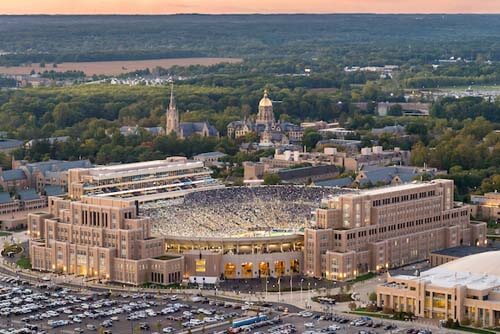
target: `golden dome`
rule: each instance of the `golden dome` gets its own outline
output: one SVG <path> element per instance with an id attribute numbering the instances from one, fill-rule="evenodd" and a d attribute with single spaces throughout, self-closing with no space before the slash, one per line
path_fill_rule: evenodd
<path id="1" fill-rule="evenodd" d="M 271 107 L 273 106 L 272 102 L 269 98 L 267 88 L 264 92 L 264 96 L 263 97 L 260 101 L 259 103 L 259 107 Z"/>

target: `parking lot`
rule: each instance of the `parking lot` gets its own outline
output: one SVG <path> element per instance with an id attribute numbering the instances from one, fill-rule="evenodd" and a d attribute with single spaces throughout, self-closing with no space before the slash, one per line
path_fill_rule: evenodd
<path id="1" fill-rule="evenodd" d="M 44 283 L 33 285 L 26 281 L 0 275 L 0 333 L 94 333 L 98 332 L 107 333 L 176 333 L 188 328 L 194 329 L 198 327 L 229 328 L 232 319 L 240 317 L 247 312 L 245 305 L 231 302 L 218 301 L 196 296 L 171 296 L 148 294 L 137 294 L 83 293 L 49 285 Z"/>
<path id="2" fill-rule="evenodd" d="M 300 333 L 312 334 L 317 333 L 353 333 L 360 334 L 395 333 L 430 334 L 431 332 L 422 328 L 414 328 L 409 324 L 403 328 L 399 328 L 390 322 L 367 318 L 305 311 L 297 312 L 282 306 L 269 304 L 258 306 L 244 303 L 190 295 L 174 295 L 137 293 L 83 292 L 71 290 L 52 285 L 49 281 L 33 284 L 16 278 L 0 275 L 0 334 L 15 333 L 41 334 L 46 333 L 150 333 L 187 333 L 187 331 L 205 333 L 227 333 L 234 320 L 255 316 L 261 312 L 266 314 L 266 321 L 237 328 L 234 333 L 268 333 L 275 334 Z"/>
<path id="3" fill-rule="evenodd" d="M 391 322 L 367 317 L 360 317 L 330 314 L 321 314 L 313 312 L 303 311 L 295 314 L 282 315 L 279 323 L 266 326 L 261 326 L 257 324 L 255 327 L 249 325 L 250 331 L 245 331 L 244 329 L 238 332 L 243 332 L 257 334 L 262 334 L 266 333 L 273 334 L 288 334 L 292 333 L 311 334 L 329 333 L 332 334 L 370 334 L 385 333 L 428 334 L 432 334 L 431 330 L 425 328 L 413 327 L 409 324 L 404 326 L 404 328 L 400 328 L 395 324 Z"/>

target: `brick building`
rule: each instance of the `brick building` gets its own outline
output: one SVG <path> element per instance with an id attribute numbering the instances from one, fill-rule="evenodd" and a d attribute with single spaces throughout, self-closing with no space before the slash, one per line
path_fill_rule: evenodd
<path id="1" fill-rule="evenodd" d="M 453 180 L 435 180 L 431 182 L 414 183 L 339 195 L 324 201 L 322 208 L 317 209 L 315 216 L 316 228 L 305 229 L 304 242 L 305 247 L 304 260 L 304 271 L 307 275 L 337 280 L 351 279 L 366 272 L 383 270 L 427 259 L 431 251 L 462 245 L 473 245 L 484 246 L 486 242 L 486 223 L 471 223 L 469 216 L 470 207 L 453 201 Z"/>
<path id="2" fill-rule="evenodd" d="M 182 256 L 164 257 L 164 240 L 150 236 L 150 220 L 138 215 L 137 205 L 120 199 L 84 197 L 79 202 L 51 197 L 49 201 L 49 213 L 33 213 L 28 215 L 29 252 L 33 269 L 45 270 L 115 281 L 128 284 L 138 285 L 148 282 L 163 284 L 178 282 L 182 279 L 184 260 Z"/>

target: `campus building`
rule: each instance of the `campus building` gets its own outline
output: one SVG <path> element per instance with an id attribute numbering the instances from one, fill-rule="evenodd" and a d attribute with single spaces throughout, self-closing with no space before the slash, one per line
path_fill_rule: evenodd
<path id="1" fill-rule="evenodd" d="M 173 83 L 171 89 L 171 93 L 169 106 L 166 112 L 166 118 L 165 133 L 168 135 L 174 134 L 181 139 L 185 139 L 193 136 L 210 137 L 219 137 L 219 133 L 214 126 L 207 122 L 180 122 L 180 118 L 178 109 L 175 101 L 173 89 Z"/>
<path id="2" fill-rule="evenodd" d="M 254 133 L 258 135 L 260 139 L 259 146 L 264 147 L 275 147 L 286 146 L 292 143 L 301 143 L 304 132 L 304 129 L 299 125 L 288 122 L 277 121 L 274 114 L 273 103 L 269 97 L 267 89 L 265 90 L 263 98 L 259 101 L 258 112 L 254 119 L 245 118 L 244 120 L 231 122 L 227 127 L 227 133 L 228 137 L 236 139 L 243 138 L 249 134 Z"/>
<path id="3" fill-rule="evenodd" d="M 450 319 L 457 320 L 464 325 L 468 323 L 482 327 L 498 327 L 500 323 L 500 267 L 496 264 L 500 263 L 500 251 L 484 252 L 455 260 L 423 272 L 416 276 L 403 275 L 389 276 L 386 282 L 376 288 L 378 306 L 387 309 L 412 313 L 420 317 L 444 320 Z"/>
<path id="4" fill-rule="evenodd" d="M 317 209 L 315 216 L 316 228 L 306 228 L 304 238 L 304 271 L 306 275 L 336 280 L 348 280 L 366 272 L 383 270 L 427 259 L 431 251 L 462 245 L 486 246 L 486 223 L 470 223 L 469 206 L 453 201 L 454 184 L 452 180 L 435 180 L 430 182 L 414 183 L 338 195 L 324 201 L 322 208 Z"/>
<path id="5" fill-rule="evenodd" d="M 471 195 L 471 199 L 472 215 L 478 219 L 489 220 L 500 222 L 500 193 L 496 192 L 490 192 L 483 195 Z"/>
<path id="6" fill-rule="evenodd" d="M 197 282 L 211 282 L 219 278 L 238 279 L 290 276 L 300 274 L 334 280 L 349 280 L 365 273 L 385 270 L 428 259 L 434 251 L 460 246 L 486 246 L 486 223 L 469 221 L 469 206 L 453 201 L 453 180 L 448 180 L 414 183 L 361 191 L 336 189 L 333 193 L 325 193 L 323 188 L 306 187 L 286 188 L 275 195 L 285 201 L 297 193 L 301 197 L 287 210 L 292 210 L 308 197 L 314 207 L 321 202 L 312 219 L 304 218 L 303 223 L 292 223 L 285 217 L 279 222 L 280 212 L 274 211 L 277 206 L 270 206 L 269 220 L 259 219 L 259 226 L 252 224 L 242 228 L 250 213 L 226 216 L 231 218 L 219 220 L 225 214 L 218 188 L 197 195 L 194 188 L 183 200 L 185 208 L 174 209 L 173 204 L 162 201 L 140 205 L 144 208 L 152 205 L 151 216 L 159 212 L 196 211 L 198 204 L 201 215 L 189 219 L 187 215 L 158 216 L 152 220 L 139 214 L 140 201 L 145 198 L 140 195 L 124 199 L 117 195 L 111 195 L 103 188 L 110 187 L 111 191 L 127 191 L 124 184 L 139 181 L 135 190 L 153 188 L 140 182 L 159 182 L 158 176 L 171 177 L 142 172 L 120 166 L 84 175 L 87 179 L 77 179 L 72 199 L 49 197 L 49 213 L 32 213 L 28 215 L 29 249 L 33 268 L 134 284 L 149 282 L 167 284 L 188 278 Z M 248 187 L 225 188 L 238 201 L 250 200 L 255 211 L 264 210 L 263 201 Z M 157 161 L 140 169 L 164 173 Z M 101 192 L 86 196 L 85 187 L 100 187 Z M 273 188 L 264 187 L 258 193 L 265 197 Z M 155 231 L 162 237 L 153 237 L 150 232 L 154 221 Z M 178 172 L 177 179 L 186 177 L 184 172 Z M 164 220 L 160 217 L 184 217 Z M 123 186 L 122 190 L 112 190 L 119 186 Z M 202 229 L 211 233 L 203 235 Z M 230 212 L 239 212 L 231 207 Z"/>
<path id="7" fill-rule="evenodd" d="M 183 157 L 173 157 L 162 160 L 114 165 L 84 169 L 73 169 L 69 171 L 68 180 L 68 188 L 69 198 L 78 199 L 85 195 L 99 197 L 109 197 L 122 198 L 133 201 L 145 202 L 184 196 L 188 192 L 224 187 L 221 183 L 211 177 L 211 171 L 200 161 L 187 160 Z"/>
<path id="8" fill-rule="evenodd" d="M 168 284 L 181 281 L 184 264 L 182 256 L 164 256 L 164 239 L 151 237 L 151 224 L 149 219 L 138 215 L 138 203 L 132 203 L 120 199 L 89 197 L 83 196 L 80 201 L 74 201 L 52 197 L 49 201 L 49 213 L 33 213 L 28 215 L 29 253 L 33 269 L 79 275 L 87 277 L 137 285 L 149 282 L 163 284 Z"/>

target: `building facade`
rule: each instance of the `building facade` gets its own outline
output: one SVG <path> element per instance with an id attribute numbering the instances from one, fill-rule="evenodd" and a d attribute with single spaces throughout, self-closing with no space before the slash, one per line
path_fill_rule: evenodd
<path id="1" fill-rule="evenodd" d="M 464 325 L 471 324 L 481 327 L 498 327 L 500 323 L 500 270 L 497 264 L 500 260 L 500 251 L 492 251 L 469 256 L 444 264 L 421 273 L 417 276 L 401 275 L 389 276 L 384 284 L 379 285 L 376 290 L 378 306 L 387 309 L 412 313 L 420 317 L 443 320 L 451 319 Z"/>
<path id="2" fill-rule="evenodd" d="M 164 241 L 160 238 L 153 238 L 150 233 L 150 219 L 138 216 L 137 205 L 124 200 L 109 198 L 82 197 L 80 201 L 74 201 L 51 197 L 49 201 L 49 212 L 28 214 L 29 252 L 33 269 L 57 272 L 136 285 L 150 282 L 162 284 L 181 282 L 184 264 L 182 256 L 164 257 Z"/>
<path id="3" fill-rule="evenodd" d="M 315 216 L 316 228 L 305 229 L 304 242 L 304 270 L 306 275 L 336 280 L 348 280 L 366 272 L 384 270 L 427 259 L 431 251 L 462 245 L 486 246 L 486 223 L 471 223 L 469 216 L 470 207 L 453 201 L 454 186 L 452 180 L 435 180 L 430 182 L 408 184 L 381 188 L 336 196 L 325 201 L 322 208 L 317 209 Z"/>
<path id="4" fill-rule="evenodd" d="M 265 89 L 263 98 L 259 101 L 258 112 L 254 120 L 245 119 L 241 121 L 230 122 L 227 127 L 227 133 L 228 137 L 236 139 L 242 138 L 251 133 L 254 133 L 258 135 L 260 140 L 260 146 L 265 147 L 285 146 L 291 143 L 301 143 L 304 132 L 303 128 L 299 125 L 288 122 L 280 122 L 275 119 L 273 104 L 266 89 Z"/>
<path id="5" fill-rule="evenodd" d="M 179 113 L 175 100 L 173 89 L 173 83 L 171 89 L 171 93 L 169 106 L 166 113 L 166 118 L 165 133 L 168 135 L 175 134 L 178 138 L 183 139 L 193 136 L 197 135 L 203 137 L 219 137 L 219 133 L 214 126 L 207 122 L 180 122 L 180 118 Z"/>
<path id="6" fill-rule="evenodd" d="M 471 195 L 472 216 L 479 218 L 477 219 L 490 220 L 500 222 L 500 193 L 496 192 L 491 192 L 483 195 Z"/>
<path id="7" fill-rule="evenodd" d="M 183 157 L 171 157 L 164 160 L 115 165 L 85 169 L 70 169 L 68 176 L 68 193 L 70 198 L 79 199 L 85 195 L 100 197 L 112 197 L 121 198 L 133 201 L 145 202 L 176 197 L 180 197 L 189 192 L 224 187 L 221 183 L 211 177 L 211 171 L 200 161 L 187 160 Z"/>

